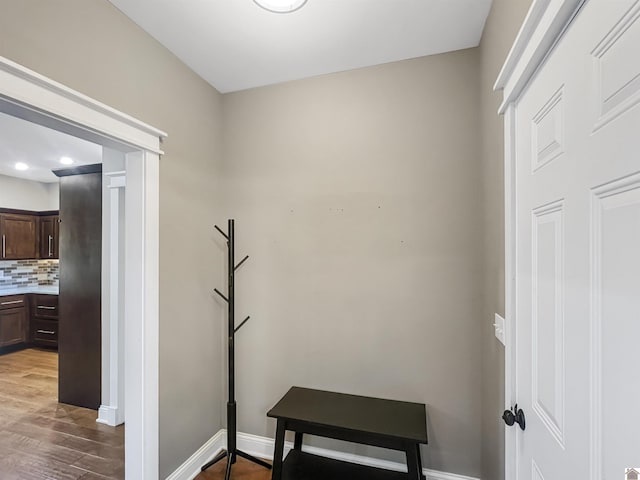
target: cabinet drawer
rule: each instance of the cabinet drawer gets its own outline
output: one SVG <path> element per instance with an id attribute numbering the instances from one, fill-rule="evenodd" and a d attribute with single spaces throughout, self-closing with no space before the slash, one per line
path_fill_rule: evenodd
<path id="1" fill-rule="evenodd" d="M 39 320 L 34 320 L 32 325 L 33 331 L 33 340 L 35 344 L 53 345 L 57 346 L 58 338 L 58 322 L 49 320 Z"/>
<path id="2" fill-rule="evenodd" d="M 18 308 L 26 306 L 25 299 L 25 295 L 13 295 L 9 296 L 0 296 L 0 310 L 14 308 Z"/>
<path id="3" fill-rule="evenodd" d="M 47 295 L 37 294 L 32 296 L 32 315 L 37 318 L 56 319 L 58 318 L 58 296 L 54 295 Z"/>

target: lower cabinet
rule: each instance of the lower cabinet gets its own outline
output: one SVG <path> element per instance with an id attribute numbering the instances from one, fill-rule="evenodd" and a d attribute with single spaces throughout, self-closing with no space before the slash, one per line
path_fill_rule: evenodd
<path id="1" fill-rule="evenodd" d="M 0 354 L 5 353 L 32 345 L 51 348 L 58 348 L 58 295 L 25 294 L 21 295 L 0 296 Z"/>
<path id="2" fill-rule="evenodd" d="M 28 342 L 28 324 L 27 307 L 24 295 L 16 295 L 12 296 L 0 297 L 0 348 Z"/>
<path id="3" fill-rule="evenodd" d="M 53 295 L 32 294 L 31 297 L 31 323 L 32 341 L 34 345 L 57 348 L 58 344 L 58 295 Z"/>

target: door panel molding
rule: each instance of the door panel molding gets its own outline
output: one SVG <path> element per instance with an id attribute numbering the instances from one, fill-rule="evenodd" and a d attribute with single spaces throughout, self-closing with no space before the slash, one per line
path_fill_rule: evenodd
<path id="1" fill-rule="evenodd" d="M 591 381 L 590 388 L 590 449 L 591 453 L 590 476 L 591 480 L 599 480 L 605 477 L 603 461 L 603 411 L 605 407 L 603 400 L 605 393 L 603 389 L 603 338 L 602 327 L 604 318 L 603 311 L 603 279 L 605 238 L 604 219 L 606 213 L 621 208 L 637 206 L 636 216 L 640 216 L 640 172 L 638 172 L 612 181 L 592 189 L 591 208 L 591 271 L 590 360 Z M 619 329 L 622 336 L 633 336 L 632 332 L 627 329 Z M 629 222 L 630 228 L 634 228 L 633 222 Z M 625 422 L 632 420 L 626 417 Z M 606 321 L 616 321 L 612 318 Z"/>
<path id="2" fill-rule="evenodd" d="M 594 64 L 596 88 L 597 116 L 594 128 L 594 133 L 620 116 L 640 102 L 640 57 L 637 53 L 637 46 L 640 42 L 640 0 L 638 0 L 614 26 L 592 52 Z"/>
<path id="3" fill-rule="evenodd" d="M 564 140 L 564 107 L 563 103 L 564 91 L 564 85 L 562 85 L 551 97 L 540 110 L 532 119 L 532 172 L 535 172 L 562 155 L 565 149 Z"/>
<path id="4" fill-rule="evenodd" d="M 564 448 L 565 379 L 564 306 L 564 227 L 563 214 L 564 200 L 560 199 L 537 208 L 532 213 L 532 332 L 532 382 L 532 407 L 553 438 Z M 552 237 L 553 251 L 548 254 L 553 257 L 547 260 L 553 263 L 552 267 L 553 272 L 541 272 L 544 259 L 541 250 L 540 238 L 543 226 L 553 226 Z M 553 312 L 539 312 L 540 299 L 546 292 L 553 295 Z M 551 362 L 547 369 L 540 368 L 542 362 Z M 553 285 L 544 286 L 545 280 L 553 279 Z M 550 384 L 546 389 L 543 382 L 546 377 Z M 547 340 L 552 337 L 552 341 L 542 341 L 543 336 Z M 543 330 L 546 322 L 548 328 L 544 333 Z"/>

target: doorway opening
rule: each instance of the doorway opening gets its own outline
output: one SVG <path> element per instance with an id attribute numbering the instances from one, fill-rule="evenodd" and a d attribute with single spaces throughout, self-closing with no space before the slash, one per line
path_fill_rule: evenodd
<path id="1" fill-rule="evenodd" d="M 123 351 L 126 364 L 124 371 L 124 409 L 127 424 L 124 442 L 126 479 L 158 479 L 158 217 L 160 140 L 167 135 L 163 132 L 4 58 L 0 56 L 0 112 L 89 141 L 121 154 L 125 167 L 121 175 L 112 175 L 108 183 L 115 189 L 122 188 L 125 205 L 117 208 L 125 215 L 119 226 L 123 228 L 124 260 L 118 278 L 123 279 L 126 295 L 119 296 L 116 304 L 123 313 Z M 108 296 L 119 294 L 117 289 Z"/>
<path id="2" fill-rule="evenodd" d="M 110 374 L 101 372 L 101 304 L 103 286 L 101 267 L 102 234 L 110 230 L 109 221 L 102 222 L 102 146 L 8 115 L 0 112 L 0 235 L 3 241 L 0 262 L 0 415 L 6 417 L 0 427 L 0 436 L 6 451 L 0 466 L 0 476 L 23 476 L 34 470 L 47 476 L 96 474 L 115 479 L 124 479 L 124 417 L 117 423 L 106 422 L 116 428 L 96 424 L 97 408 L 102 404 L 101 389 L 102 377 Z M 123 401 L 115 409 L 123 410 Z"/>

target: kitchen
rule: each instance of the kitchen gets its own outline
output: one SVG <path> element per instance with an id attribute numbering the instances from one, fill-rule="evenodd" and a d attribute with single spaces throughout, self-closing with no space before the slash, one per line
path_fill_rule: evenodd
<path id="1" fill-rule="evenodd" d="M 97 412 L 102 405 L 102 344 L 101 305 L 102 281 L 102 175 L 103 147 L 5 114 L 0 114 L 0 237 L 2 241 L 0 256 L 0 421 L 0 472 L 17 472 L 39 477 L 93 474 L 115 479 L 124 477 L 124 426 L 108 426 L 101 422 Z"/>
<path id="2" fill-rule="evenodd" d="M 57 348 L 58 333 L 59 255 L 59 212 L 56 203 L 52 197 L 50 209 L 37 211 L 0 207 L 0 234 L 2 241 L 0 272 L 0 343 L 0 352 L 5 353 L 21 346 L 30 341 L 35 346 Z M 27 181 L 21 181 L 24 191 L 31 187 Z M 3 177 L 0 182 L 3 186 L 11 180 Z M 57 184 L 47 188 L 56 191 Z"/>

